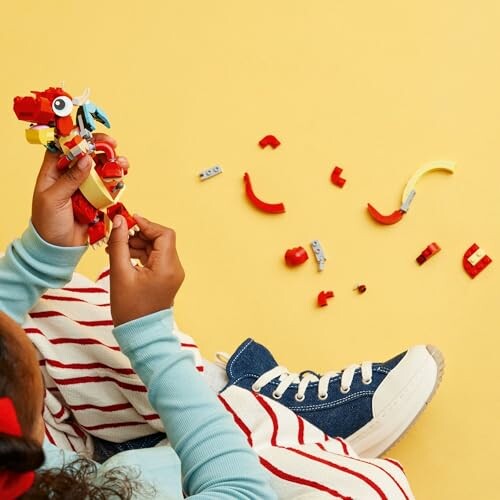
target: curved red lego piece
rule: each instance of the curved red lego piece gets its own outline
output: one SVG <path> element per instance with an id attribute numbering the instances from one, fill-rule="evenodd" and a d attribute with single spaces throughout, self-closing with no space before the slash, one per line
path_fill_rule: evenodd
<path id="1" fill-rule="evenodd" d="M 463 265 L 464 269 L 471 278 L 474 278 L 492 262 L 492 259 L 484 253 L 477 244 L 473 244 L 465 253 L 463 257 Z"/>
<path id="2" fill-rule="evenodd" d="M 283 203 L 271 204 L 265 202 L 261 200 L 255 195 L 253 191 L 249 174 L 245 172 L 244 178 L 246 194 L 248 198 L 255 207 L 265 212 L 270 213 L 277 214 L 285 212 L 285 208 Z"/>
<path id="3" fill-rule="evenodd" d="M 106 156 L 107 161 L 111 160 L 116 160 L 116 154 L 114 149 L 109 143 L 98 141 L 94 142 L 96 152 L 103 152 Z"/>
<path id="4" fill-rule="evenodd" d="M 343 169 L 337 166 L 335 166 L 331 174 L 331 182 L 335 185 L 341 188 L 343 187 L 347 179 L 343 179 L 341 176 Z"/>
<path id="5" fill-rule="evenodd" d="M 382 224 L 387 225 L 391 225 L 399 222 L 402 218 L 405 212 L 399 209 L 395 211 L 389 215 L 384 215 L 379 212 L 369 203 L 367 207 L 369 213 L 374 220 Z"/>
<path id="6" fill-rule="evenodd" d="M 261 148 L 265 148 L 266 146 L 270 146 L 274 149 L 275 149 L 281 144 L 280 142 L 275 136 L 271 135 L 267 135 L 259 141 L 259 144 Z"/>
<path id="7" fill-rule="evenodd" d="M 328 305 L 327 300 L 334 297 L 334 295 L 333 291 L 321 291 L 318 295 L 317 299 L 317 303 L 319 307 L 323 307 Z"/>

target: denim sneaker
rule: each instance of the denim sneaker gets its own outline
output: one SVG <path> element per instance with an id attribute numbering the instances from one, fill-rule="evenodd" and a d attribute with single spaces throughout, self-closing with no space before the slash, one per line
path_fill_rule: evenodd
<path id="1" fill-rule="evenodd" d="M 217 357 L 226 370 L 228 378 L 227 387 L 235 385 L 276 400 L 330 436 L 344 438 L 360 456 L 371 457 L 379 456 L 396 443 L 409 428 L 430 400 L 440 383 L 444 367 L 444 359 L 439 350 L 431 345 L 418 345 L 382 363 L 363 362 L 359 365 L 352 365 L 339 372 L 331 371 L 321 375 L 309 370 L 293 374 L 277 363 L 267 348 L 251 339 L 246 339 L 230 357 L 224 353 L 218 353 Z"/>

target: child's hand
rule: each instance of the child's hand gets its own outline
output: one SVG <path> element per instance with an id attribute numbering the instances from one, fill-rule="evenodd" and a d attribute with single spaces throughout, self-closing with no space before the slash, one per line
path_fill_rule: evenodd
<path id="1" fill-rule="evenodd" d="M 142 217 L 134 215 L 141 232 L 129 239 L 127 225 L 125 219 L 118 215 L 113 221 L 113 227 L 108 244 L 107 251 L 110 257 L 111 312 L 115 327 L 158 311 L 172 307 L 174 298 L 184 279 L 185 274 L 177 253 L 175 243 L 176 239 L 174 231 L 152 222 Z M 144 267 L 138 266 L 134 267 L 130 258 L 138 258 Z"/>
<path id="2" fill-rule="evenodd" d="M 59 246 L 81 246 L 87 242 L 87 225 L 77 223 L 74 219 L 71 196 L 88 176 L 92 165 L 91 159 L 88 155 L 81 158 L 75 166 L 61 173 L 56 166 L 59 155 L 47 151 L 35 185 L 32 206 L 32 223 L 39 235 L 48 243 Z M 94 134 L 95 140 L 108 143 L 116 148 L 116 140 L 104 134 Z M 124 164 L 124 168 L 128 168 L 128 161 L 120 156 L 119 161 Z"/>

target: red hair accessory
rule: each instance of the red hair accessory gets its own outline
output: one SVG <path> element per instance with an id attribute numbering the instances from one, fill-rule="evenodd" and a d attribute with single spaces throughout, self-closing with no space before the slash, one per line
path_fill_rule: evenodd
<path id="1" fill-rule="evenodd" d="M 29 490 L 34 482 L 35 476 L 34 471 L 22 472 L 16 472 L 0 469 L 0 497 L 5 500 L 12 500 L 20 496 Z M 0 398 L 0 433 L 15 436 L 22 436 L 22 432 L 12 400 L 9 397 Z"/>

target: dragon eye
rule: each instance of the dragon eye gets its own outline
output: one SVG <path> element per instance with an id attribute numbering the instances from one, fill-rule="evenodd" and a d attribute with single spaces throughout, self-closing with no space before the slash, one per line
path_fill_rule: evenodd
<path id="1" fill-rule="evenodd" d="M 73 107 L 72 101 L 68 97 L 64 96 L 60 96 L 55 99 L 52 104 L 52 108 L 54 112 L 57 116 L 62 117 L 68 116 L 71 112 Z"/>

